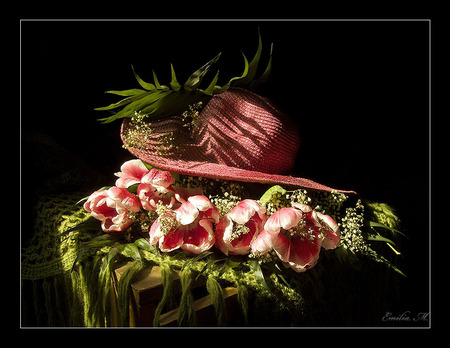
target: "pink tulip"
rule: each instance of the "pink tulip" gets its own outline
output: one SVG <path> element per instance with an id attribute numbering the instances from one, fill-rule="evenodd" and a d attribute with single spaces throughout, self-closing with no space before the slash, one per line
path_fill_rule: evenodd
<path id="1" fill-rule="evenodd" d="M 132 223 L 132 221 L 129 217 L 129 212 L 138 212 L 140 209 L 139 201 L 135 195 L 128 192 L 127 189 L 113 186 L 107 190 L 97 191 L 92 193 L 84 205 L 84 209 L 92 214 L 92 216 L 102 222 L 101 226 L 104 232 L 122 231 L 129 227 Z"/>
<path id="2" fill-rule="evenodd" d="M 156 210 L 158 202 L 162 201 L 163 204 L 172 207 L 176 203 L 175 196 L 175 192 L 171 186 L 175 181 L 169 172 L 158 170 L 153 168 L 149 171 L 141 178 L 141 182 L 137 189 L 137 193 L 142 206 L 145 210 L 152 211 Z"/>
<path id="3" fill-rule="evenodd" d="M 122 164 L 121 168 L 121 172 L 115 173 L 115 175 L 119 177 L 116 181 L 116 186 L 122 188 L 127 188 L 133 185 L 141 182 L 143 176 L 149 172 L 149 170 L 140 159 L 135 159 L 126 162 Z"/>
<path id="4" fill-rule="evenodd" d="M 182 203 L 180 207 L 174 210 L 168 210 L 166 214 L 159 217 L 152 225 L 149 232 L 150 244 L 158 244 L 161 251 L 168 252 L 180 248 L 194 254 L 199 254 L 211 248 L 214 244 L 215 240 L 212 221 L 218 222 L 219 216 L 219 210 L 212 204 L 208 198 L 202 195 L 196 195 L 188 198 L 188 200 Z"/>
<path id="5" fill-rule="evenodd" d="M 265 209 L 259 205 L 256 201 L 249 199 L 241 201 L 241 202 L 224 216 L 220 220 L 216 227 L 216 247 L 220 249 L 225 255 L 244 255 L 249 253 L 251 248 L 251 244 L 258 235 L 263 229 L 264 224 L 266 220 Z"/>
<path id="6" fill-rule="evenodd" d="M 173 207 L 176 202 L 174 192 L 170 188 L 166 188 L 159 186 L 154 186 L 150 184 L 142 183 L 137 187 L 137 194 L 143 208 L 148 211 L 155 211 L 157 207 L 157 203 L 161 202 L 169 207 Z"/>
<path id="7" fill-rule="evenodd" d="M 316 264 L 319 258 L 320 250 L 321 246 L 327 249 L 332 249 L 336 247 L 339 241 L 340 233 L 337 223 L 329 216 L 316 212 L 306 205 L 293 203 L 293 208 L 282 208 L 268 218 L 263 230 L 257 237 L 252 245 L 252 251 L 256 254 L 264 254 L 272 250 L 274 250 L 279 258 L 283 261 L 284 265 L 291 268 L 297 272 L 303 272 L 312 267 Z"/>

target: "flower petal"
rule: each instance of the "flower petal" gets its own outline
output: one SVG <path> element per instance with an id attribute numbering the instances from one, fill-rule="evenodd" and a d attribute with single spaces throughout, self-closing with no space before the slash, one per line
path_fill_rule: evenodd
<path id="1" fill-rule="evenodd" d="M 202 218 L 213 218 L 216 223 L 219 221 L 219 211 L 206 196 L 202 195 L 195 195 L 188 198 L 188 201 L 194 205 L 199 211 L 200 212 L 199 217 Z"/>
<path id="2" fill-rule="evenodd" d="M 228 216 L 234 221 L 238 224 L 242 225 L 249 221 L 257 212 L 261 219 L 265 212 L 265 209 L 261 206 L 255 201 L 250 199 L 245 199 L 237 204 L 235 207 L 228 212 Z"/>
<path id="3" fill-rule="evenodd" d="M 338 224 L 334 220 L 334 219 L 327 215 L 322 214 L 318 212 L 316 213 L 321 224 L 326 230 L 326 236 L 322 242 L 322 246 L 326 249 L 332 249 L 336 248 L 339 242 L 340 238 L 340 230 Z"/>
<path id="4" fill-rule="evenodd" d="M 297 225 L 302 217 L 303 214 L 301 210 L 294 208 L 281 208 L 269 217 L 266 222 L 264 228 L 267 231 L 271 233 L 278 233 L 281 228 L 288 230 Z"/>
<path id="5" fill-rule="evenodd" d="M 170 186 L 175 183 L 175 179 L 174 178 L 168 171 L 164 171 L 153 168 L 150 171 L 142 177 L 141 182 L 144 183 L 152 184 L 154 186 L 159 186 L 163 187 L 167 189 Z"/>
<path id="6" fill-rule="evenodd" d="M 251 245 L 251 249 L 253 253 L 258 254 L 264 254 L 272 250 L 273 248 L 273 241 L 276 237 L 276 236 L 270 233 L 263 229 L 253 241 Z"/>
<path id="7" fill-rule="evenodd" d="M 285 262 L 289 261 L 290 256 L 291 242 L 287 237 L 280 233 L 280 234 L 276 235 L 272 240 L 273 249 L 274 249 L 280 259 Z"/>
<path id="8" fill-rule="evenodd" d="M 149 243 L 152 245 L 157 243 L 158 241 L 163 235 L 160 228 L 160 224 L 159 220 L 155 220 L 151 226 L 149 232 Z"/>
<path id="9" fill-rule="evenodd" d="M 227 256 L 230 248 L 230 245 L 228 240 L 231 235 L 233 224 L 232 220 L 226 215 L 221 218 L 219 222 L 216 226 L 215 233 L 215 246 L 220 250 Z M 227 239 L 225 239 L 225 234 L 227 235 Z"/>
<path id="10" fill-rule="evenodd" d="M 188 200 L 189 197 L 196 195 L 203 195 L 203 192 L 201 188 L 187 188 L 176 186 L 172 186 L 173 192 L 174 190 L 175 197 L 178 201 L 182 203 Z"/>
<path id="11" fill-rule="evenodd" d="M 184 233 L 183 229 L 179 228 L 174 231 L 174 232 L 163 235 L 159 240 L 159 249 L 164 252 L 169 252 L 179 248 L 182 246 L 184 239 Z"/>
<path id="12" fill-rule="evenodd" d="M 140 210 L 140 206 L 138 198 L 135 194 L 130 193 L 127 189 L 115 187 L 114 186 L 107 190 L 109 198 L 116 200 L 116 206 L 120 206 L 130 211 L 137 212 Z"/>
<path id="13" fill-rule="evenodd" d="M 209 249 L 214 245 L 215 239 L 212 224 L 210 220 L 200 219 L 198 222 L 182 228 L 184 229 L 184 242 L 181 248 L 186 251 L 190 252 L 194 254 L 199 254 Z"/>
<path id="14" fill-rule="evenodd" d="M 196 195 L 188 198 L 188 201 L 192 203 L 199 211 L 206 211 L 214 206 L 211 202 L 206 196 L 202 195 Z"/>
<path id="15" fill-rule="evenodd" d="M 192 223 L 198 217 L 199 213 L 198 209 L 190 202 L 188 201 L 183 203 L 182 203 L 180 207 L 178 209 L 174 210 L 176 214 L 176 219 L 183 225 L 188 225 Z"/>
<path id="16" fill-rule="evenodd" d="M 122 164 L 121 168 L 121 172 L 116 173 L 114 174 L 120 178 L 116 180 L 116 187 L 126 188 L 136 183 L 140 183 L 143 176 L 149 171 L 142 161 L 138 159 L 134 159 L 126 162 Z"/>
<path id="17" fill-rule="evenodd" d="M 300 210 L 304 213 L 308 213 L 312 211 L 313 209 L 308 205 L 300 203 L 294 202 L 293 201 L 292 206 Z"/>
<path id="18" fill-rule="evenodd" d="M 312 268 L 311 264 L 315 264 L 318 260 L 320 251 L 321 243 L 321 239 L 317 238 L 314 242 L 299 236 L 298 236 L 291 239 L 291 246 L 289 258 L 289 262 L 293 263 L 300 266 L 305 267 L 308 265 Z"/>

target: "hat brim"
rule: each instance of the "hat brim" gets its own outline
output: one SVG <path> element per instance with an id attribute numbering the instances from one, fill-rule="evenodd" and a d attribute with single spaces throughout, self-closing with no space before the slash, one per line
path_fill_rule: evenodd
<path id="1" fill-rule="evenodd" d="M 355 191 L 335 189 L 305 178 L 264 173 L 226 166 L 218 164 L 204 163 L 191 163 L 189 167 L 173 166 L 164 165 L 162 169 L 172 172 L 184 175 L 197 176 L 234 181 L 275 185 L 275 184 L 286 185 L 294 187 L 328 192 L 335 191 L 347 194 L 356 194 Z M 159 166 L 156 162 L 154 165 Z"/>
<path id="2" fill-rule="evenodd" d="M 278 184 L 293 187 L 319 191 L 324 191 L 328 192 L 335 191 L 347 194 L 356 194 L 356 191 L 335 189 L 330 187 L 305 178 L 258 172 L 229 166 L 221 164 L 209 163 L 194 161 L 172 160 L 162 156 L 158 156 L 150 152 L 129 148 L 128 150 L 135 156 L 145 162 L 153 166 L 173 173 L 190 176 L 194 176 L 233 181 L 274 185 Z"/>

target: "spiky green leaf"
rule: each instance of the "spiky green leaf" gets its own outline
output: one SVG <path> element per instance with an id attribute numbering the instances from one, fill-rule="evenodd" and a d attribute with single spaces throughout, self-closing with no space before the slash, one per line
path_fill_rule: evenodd
<path id="1" fill-rule="evenodd" d="M 273 46 L 273 42 L 271 45 L 269 61 L 263 74 L 256 80 L 254 80 L 250 83 L 249 88 L 252 89 L 253 89 L 259 85 L 265 83 L 270 75 L 272 67 L 272 58 Z"/>
<path id="2" fill-rule="evenodd" d="M 120 101 L 116 103 L 111 104 L 108 106 L 96 108 L 93 110 L 102 111 L 111 110 L 128 104 L 133 102 L 134 101 L 139 99 L 145 94 L 150 92 L 146 92 L 143 94 L 131 96 Z"/>
<path id="3" fill-rule="evenodd" d="M 244 70 L 241 76 L 234 77 L 229 80 L 229 82 L 219 89 L 221 91 L 219 92 L 224 92 L 228 90 L 231 85 L 236 81 L 237 81 L 246 77 L 248 73 L 249 65 L 248 61 L 244 53 L 242 52 L 241 52 L 243 56 L 245 67 L 244 65 Z"/>
<path id="4" fill-rule="evenodd" d="M 380 228 L 388 230 L 392 232 L 393 233 L 397 233 L 405 237 L 407 237 L 405 234 L 396 229 L 380 223 L 373 221 L 367 221 L 366 219 L 365 223 L 373 229 L 375 230 L 375 228 Z"/>
<path id="5" fill-rule="evenodd" d="M 395 243 L 393 241 L 378 234 L 372 234 L 367 236 L 366 235 L 365 239 L 371 241 L 377 241 L 389 243 L 393 245 L 395 245 Z"/>
<path id="6" fill-rule="evenodd" d="M 113 94 L 121 96 L 137 96 L 146 93 L 146 91 L 141 89 L 131 89 L 127 90 L 124 90 L 120 91 L 114 90 L 106 91 L 105 93 Z"/>
<path id="7" fill-rule="evenodd" d="M 158 79 L 154 70 L 152 70 L 154 82 L 157 89 L 160 90 L 169 90 L 169 87 L 160 84 Z"/>
<path id="8" fill-rule="evenodd" d="M 167 93 L 164 97 L 157 100 L 142 110 L 142 113 L 148 115 L 150 118 L 159 119 L 182 113 L 188 109 L 189 105 L 191 105 L 201 101 L 204 102 L 208 101 L 210 97 L 202 93 L 185 92 L 181 92 L 167 91 Z"/>
<path id="9" fill-rule="evenodd" d="M 202 81 L 204 76 L 208 72 L 212 65 L 216 63 L 220 57 L 221 53 L 220 53 L 193 73 L 191 75 L 187 80 L 184 85 L 184 89 L 188 91 L 195 90 Z"/>
<path id="10" fill-rule="evenodd" d="M 179 91 L 181 87 L 181 86 L 177 80 L 174 68 L 172 64 L 171 65 L 171 80 L 170 85 L 174 91 Z"/>
<path id="11" fill-rule="evenodd" d="M 145 94 L 141 95 L 136 99 L 132 102 L 127 104 L 124 108 L 115 114 L 109 117 L 101 119 L 99 120 L 103 123 L 108 123 L 120 118 L 129 117 L 133 117 L 135 114 L 135 112 L 139 112 L 141 111 L 165 96 L 167 93 L 171 93 L 168 91 L 158 90 L 153 92 L 148 92 Z"/>
<path id="12" fill-rule="evenodd" d="M 248 263 L 254 274 L 257 279 L 264 288 L 266 290 L 269 292 L 271 292 L 271 291 L 265 280 L 264 275 L 262 271 L 261 267 L 258 261 L 256 260 L 249 260 Z"/>
<path id="13" fill-rule="evenodd" d="M 240 87 L 248 85 L 254 78 L 255 77 L 261 55 L 262 49 L 262 40 L 258 29 L 259 38 L 257 52 L 256 52 L 254 57 L 248 66 L 248 71 L 246 75 L 235 82 L 234 86 Z"/>
<path id="14" fill-rule="evenodd" d="M 144 81 L 139 77 L 135 71 L 135 70 L 132 64 L 132 69 L 135 77 L 139 84 L 145 89 L 149 91 L 153 91 L 157 89 L 156 88 L 155 85 L 151 84 Z"/>
<path id="15" fill-rule="evenodd" d="M 216 85 L 218 78 L 220 70 L 218 70 L 214 78 L 211 82 L 210 84 L 203 92 L 208 95 L 212 95 L 216 86 Z"/>
<path id="16" fill-rule="evenodd" d="M 392 269 L 403 276 L 406 277 L 406 275 L 398 268 L 392 263 L 384 257 L 382 255 L 378 255 L 373 249 L 369 248 L 368 247 L 369 252 L 368 256 L 371 257 L 374 261 L 382 263 L 388 267 Z"/>

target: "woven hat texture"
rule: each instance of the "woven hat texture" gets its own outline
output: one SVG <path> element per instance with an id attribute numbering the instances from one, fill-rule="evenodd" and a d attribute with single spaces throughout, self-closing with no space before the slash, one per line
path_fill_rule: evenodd
<path id="1" fill-rule="evenodd" d="M 270 184 L 282 184 L 316 190 L 332 191 L 332 188 L 304 178 L 294 177 L 289 175 L 294 165 L 300 144 L 298 127 L 268 99 L 247 90 L 238 88 L 231 88 L 226 92 L 213 96 L 190 128 L 181 114 L 155 122 L 137 122 L 132 119 L 125 119 L 122 124 L 121 137 L 125 145 L 133 155 L 154 166 L 174 173 L 236 181 Z M 336 190 L 345 193 L 355 193 L 351 191 Z"/>

